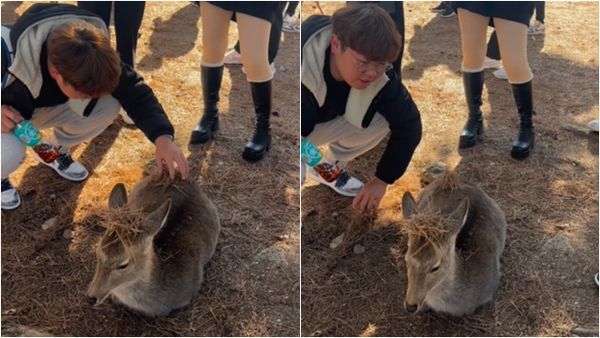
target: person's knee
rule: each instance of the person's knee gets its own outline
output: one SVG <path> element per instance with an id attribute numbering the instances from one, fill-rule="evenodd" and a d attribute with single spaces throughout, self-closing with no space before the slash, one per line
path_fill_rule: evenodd
<path id="1" fill-rule="evenodd" d="M 121 109 L 121 105 L 116 99 L 111 96 L 106 96 L 99 99 L 94 110 L 90 115 L 91 116 L 98 120 L 98 124 L 101 120 L 103 124 L 110 125 L 117 117 Z"/>
<path id="2" fill-rule="evenodd" d="M 7 176 L 18 169 L 18 168 L 23 162 L 25 155 L 25 146 L 14 134 L 10 133 L 2 133 L 1 139 L 2 143 L 1 148 L 2 153 L 1 168 L 1 177 L 4 178 L 9 177 Z"/>
<path id="3" fill-rule="evenodd" d="M 247 80 L 250 82 L 264 82 L 272 79 L 273 75 L 271 73 L 267 59 L 261 60 L 251 58 L 251 59 L 243 61 L 244 68 L 246 72 L 247 76 Z"/>
<path id="4" fill-rule="evenodd" d="M 527 64 L 519 64 L 515 65 L 511 64 L 510 65 L 504 62 L 504 66 L 507 74 L 508 79 L 510 83 L 522 83 L 527 82 L 533 78 L 533 74 L 530 68 Z"/>

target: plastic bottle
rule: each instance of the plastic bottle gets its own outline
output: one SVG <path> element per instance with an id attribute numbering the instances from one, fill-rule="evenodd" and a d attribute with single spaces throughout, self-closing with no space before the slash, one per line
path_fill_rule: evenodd
<path id="1" fill-rule="evenodd" d="M 308 166 L 313 167 L 321 161 L 323 155 L 319 148 L 313 145 L 310 141 L 306 139 L 302 139 L 301 144 L 301 157 L 303 162 Z"/>
<path id="2" fill-rule="evenodd" d="M 42 136 L 38 129 L 33 126 L 29 120 L 25 120 L 17 124 L 17 125 L 13 132 L 24 144 L 32 148 L 36 153 L 44 162 L 49 163 L 53 162 L 60 154 L 57 148 L 51 145 L 45 143 L 41 143 Z"/>
<path id="3" fill-rule="evenodd" d="M 336 164 L 325 162 L 327 161 L 322 161 L 323 155 L 319 148 L 314 145 L 307 139 L 302 139 L 301 146 L 301 154 L 302 162 L 311 167 L 318 173 L 321 178 L 328 182 L 333 182 L 343 173 L 343 169 Z"/>

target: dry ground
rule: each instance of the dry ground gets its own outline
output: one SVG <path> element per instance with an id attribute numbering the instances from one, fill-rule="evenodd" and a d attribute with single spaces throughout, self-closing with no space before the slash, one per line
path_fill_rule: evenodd
<path id="1" fill-rule="evenodd" d="M 487 70 L 483 109 L 488 129 L 485 141 L 473 149 L 459 154 L 457 150 L 458 135 L 465 119 L 466 110 L 460 71 L 460 36 L 456 18 L 440 18 L 428 11 L 438 3 L 430 2 L 409 2 L 405 4 L 406 40 L 403 68 L 404 80 L 421 112 L 424 129 L 422 141 L 406 174 L 390 188 L 376 217 L 362 219 L 352 211 L 350 199 L 337 196 L 327 188 L 309 183 L 302 190 L 302 334 L 330 336 L 503 336 L 571 335 L 573 330 L 598 336 L 598 288 L 592 279 L 598 268 L 598 135 L 566 129 L 565 124 L 584 125 L 590 120 L 598 117 L 598 3 L 547 2 L 546 10 L 546 35 L 528 38 L 530 64 L 535 73 L 534 85 L 536 136 L 536 147 L 531 157 L 523 162 L 510 158 L 510 144 L 518 122 L 509 83 L 494 78 Z M 462 176 L 477 183 L 504 209 L 508 224 L 507 240 L 502 262 L 503 276 L 495 300 L 472 315 L 458 319 L 429 313 L 411 317 L 403 308 L 406 279 L 406 269 L 403 257 L 406 251 L 406 239 L 399 234 L 401 197 L 405 190 L 420 192 L 419 174 L 427 165 L 442 160 Z M 351 163 L 349 170 L 364 181 L 372 178 L 375 165 L 383 151 L 382 145 Z M 348 228 L 353 234 L 352 239 L 335 250 L 329 249 L 330 241 Z M 304 2 L 303 18 L 320 12 L 314 2 Z M 329 14 L 344 3 L 321 3 L 322 10 Z M 364 254 L 353 254 L 352 246 L 359 242 L 367 248 Z"/>
<path id="2" fill-rule="evenodd" d="M 97 138 L 78 147 L 74 154 L 91 172 L 91 177 L 81 184 L 66 182 L 49 169 L 28 158 L 22 167 L 11 179 L 21 193 L 23 204 L 17 211 L 2 213 L 2 334 L 12 334 L 25 326 L 55 335 L 94 336 L 167 336 L 190 335 L 224 336 L 299 335 L 299 262 L 298 123 L 299 109 L 298 90 L 299 34 L 284 33 L 275 75 L 273 107 L 279 114 L 273 117 L 273 147 L 265 159 L 257 164 L 249 164 L 240 157 L 243 146 L 253 132 L 254 114 L 248 86 L 240 66 L 226 67 L 221 96 L 222 123 L 220 136 L 204 152 L 189 154 L 194 177 L 217 206 L 223 227 L 216 254 L 207 269 L 205 284 L 191 305 L 167 318 L 149 319 L 112 306 L 93 307 L 87 303 L 84 294 L 95 267 L 94 245 L 102 232 L 96 214 L 106 206 L 111 187 L 123 181 L 129 190 L 143 175 L 145 166 L 153 157 L 153 148 L 140 131 L 125 126 L 119 119 Z M 200 117 L 202 104 L 199 69 L 202 50 L 199 9 L 187 1 L 177 2 L 148 2 L 139 37 L 137 68 L 157 95 L 176 129 L 176 142 L 186 149 L 191 129 Z M 2 1 L 2 24 L 12 23 L 31 3 Z M 59 224 L 47 230 L 42 230 L 41 224 L 55 216 Z M 229 44 L 234 44 L 237 32 L 233 24 Z M 66 229 L 72 230 L 72 239 L 65 239 L 62 235 Z"/>

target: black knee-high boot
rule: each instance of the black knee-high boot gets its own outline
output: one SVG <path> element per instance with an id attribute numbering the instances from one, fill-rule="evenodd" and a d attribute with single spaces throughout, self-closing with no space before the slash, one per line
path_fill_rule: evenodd
<path id="1" fill-rule="evenodd" d="M 219 94 L 223 72 L 223 66 L 217 67 L 211 67 L 201 66 L 201 79 L 204 104 L 204 113 L 201 119 L 192 132 L 190 140 L 190 145 L 204 144 L 210 140 L 219 127 L 218 110 Z"/>
<path id="2" fill-rule="evenodd" d="M 484 71 L 473 73 L 463 73 L 463 81 L 467 106 L 468 108 L 468 119 L 460 134 L 459 144 L 459 148 L 466 148 L 474 146 L 481 138 L 484 132 L 482 113 L 480 108 L 482 104 L 482 99 L 481 99 L 484 81 Z"/>
<path id="3" fill-rule="evenodd" d="M 256 117 L 256 128 L 253 137 L 246 145 L 242 155 L 244 159 L 250 162 L 255 162 L 261 160 L 269 149 L 271 144 L 271 135 L 270 120 L 272 100 L 272 80 L 259 83 L 250 82 L 251 91 L 255 109 Z"/>
<path id="4" fill-rule="evenodd" d="M 531 150 L 534 146 L 535 135 L 533 126 L 532 115 L 533 114 L 532 81 L 521 84 L 513 84 L 512 87 L 513 94 L 520 118 L 520 125 L 517 138 L 513 141 L 511 155 L 514 159 L 523 159 L 529 156 Z"/>

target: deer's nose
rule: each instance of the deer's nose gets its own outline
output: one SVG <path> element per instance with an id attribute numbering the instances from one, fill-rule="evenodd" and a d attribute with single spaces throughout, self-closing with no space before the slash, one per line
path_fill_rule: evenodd
<path id="1" fill-rule="evenodd" d="M 414 313 L 416 312 L 418 307 L 417 305 L 407 304 L 405 302 L 405 309 L 410 313 Z"/>

